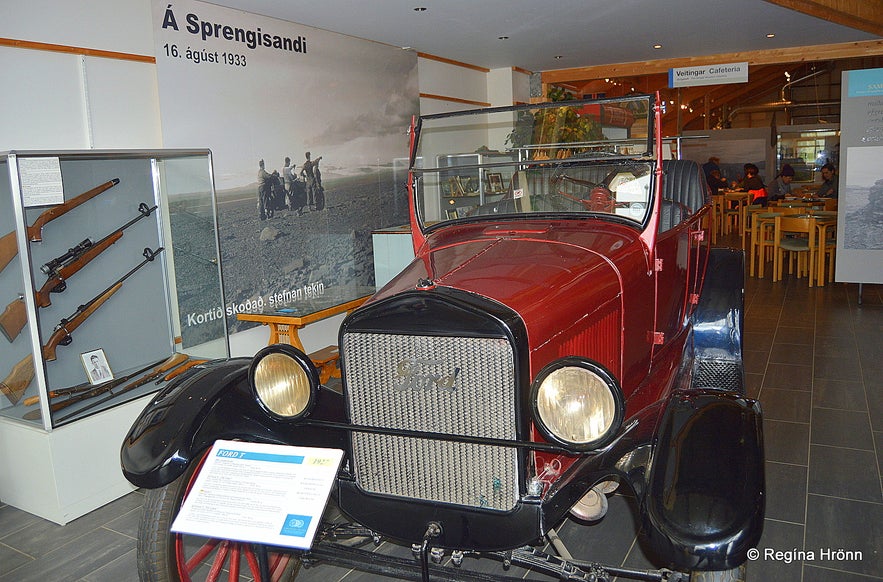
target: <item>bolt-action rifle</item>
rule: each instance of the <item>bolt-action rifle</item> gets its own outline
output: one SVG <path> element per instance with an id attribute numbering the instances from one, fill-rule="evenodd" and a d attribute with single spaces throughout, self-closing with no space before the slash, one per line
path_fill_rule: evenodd
<path id="1" fill-rule="evenodd" d="M 84 304 L 79 306 L 75 312 L 67 318 L 63 318 L 55 328 L 47 343 L 43 347 L 42 353 L 44 361 L 54 361 L 56 357 L 56 350 L 59 345 L 69 345 L 72 340 L 71 334 L 111 297 L 122 287 L 123 282 L 149 262 L 153 261 L 165 248 L 159 247 L 154 251 L 146 247 L 143 252 L 144 260 L 99 294 Z"/>
<path id="2" fill-rule="evenodd" d="M 144 260 L 106 289 L 83 305 L 79 306 L 75 313 L 68 317 L 62 319 L 55 328 L 48 341 L 42 348 L 42 356 L 45 361 L 55 361 L 58 345 L 69 345 L 72 341 L 72 333 L 113 295 L 122 287 L 123 282 L 162 252 L 164 248 L 159 246 L 155 251 L 145 247 L 143 252 Z M 10 375 L 0 383 L 0 392 L 6 395 L 13 404 L 17 403 L 34 377 L 33 356 L 30 354 L 14 366 Z"/>
<path id="3" fill-rule="evenodd" d="M 66 280 L 77 272 L 121 238 L 124 230 L 151 214 L 158 206 L 149 207 L 143 202 L 138 206 L 139 215 L 94 244 L 90 239 L 86 239 L 60 256 L 44 264 L 41 269 L 49 278 L 35 294 L 37 308 L 48 307 L 51 303 L 50 293 L 62 293 L 66 288 Z M 0 329 L 9 341 L 13 341 L 22 330 L 27 321 L 26 307 L 23 299 L 19 298 L 11 302 L 0 316 Z"/>
<path id="4" fill-rule="evenodd" d="M 30 241 L 37 242 L 42 241 L 42 229 L 45 224 L 63 215 L 119 183 L 118 177 L 113 179 L 73 198 L 68 201 L 45 210 L 35 221 L 31 226 L 27 227 L 27 236 Z M 18 252 L 16 241 L 16 233 L 13 231 L 0 238 L 0 270 L 4 269 L 7 265 Z"/>

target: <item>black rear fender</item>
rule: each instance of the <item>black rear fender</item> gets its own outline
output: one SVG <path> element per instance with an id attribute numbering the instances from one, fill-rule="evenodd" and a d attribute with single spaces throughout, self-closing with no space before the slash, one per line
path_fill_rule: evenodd
<path id="1" fill-rule="evenodd" d="M 762 416 L 758 402 L 731 393 L 709 390 L 676 392 L 671 398 L 659 428 L 648 480 L 648 488 L 642 500 L 642 515 L 650 546 L 657 555 L 669 557 L 674 568 L 694 570 L 729 570 L 744 562 L 749 549 L 756 546 L 762 531 L 765 503 Z"/>

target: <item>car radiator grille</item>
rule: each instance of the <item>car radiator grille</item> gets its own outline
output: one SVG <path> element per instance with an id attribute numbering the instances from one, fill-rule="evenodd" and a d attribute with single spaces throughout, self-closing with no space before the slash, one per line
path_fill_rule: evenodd
<path id="1" fill-rule="evenodd" d="M 516 438 L 516 397 L 514 352 L 506 339 L 420 336 L 364 333 L 346 333 L 342 341 L 348 410 L 353 424 L 402 430 L 512 440 Z M 514 508 L 519 496 L 518 455 L 516 448 L 433 439 L 354 432 L 352 438 L 354 467 L 358 484 L 367 492 L 505 511 Z"/>

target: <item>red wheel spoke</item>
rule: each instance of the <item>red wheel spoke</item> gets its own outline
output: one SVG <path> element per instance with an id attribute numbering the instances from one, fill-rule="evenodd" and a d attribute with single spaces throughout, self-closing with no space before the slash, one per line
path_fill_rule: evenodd
<path id="1" fill-rule="evenodd" d="M 219 550 L 213 561 L 205 582 L 217 582 L 218 578 L 219 577 L 226 559 L 231 542 L 227 541 L 223 541 L 220 546 Z"/>
<path id="2" fill-rule="evenodd" d="M 231 551 L 230 569 L 228 579 L 229 582 L 237 582 L 239 579 L 239 568 L 242 549 L 242 544 L 237 544 Z"/>
<path id="3" fill-rule="evenodd" d="M 217 539 L 209 539 L 186 563 L 185 568 L 187 573 L 192 572 L 215 548 L 220 541 Z M 180 535 L 178 538 L 179 550 L 179 554 L 182 558 L 184 557 L 183 544 L 183 539 Z"/>
<path id="4" fill-rule="evenodd" d="M 271 580 L 278 580 L 288 564 L 291 557 L 290 555 L 283 553 L 277 553 L 275 554 L 271 554 Z"/>
<path id="5" fill-rule="evenodd" d="M 243 545 L 243 551 L 246 557 L 249 567 L 251 573 L 253 577 L 256 582 L 271 582 L 267 581 L 261 580 L 260 572 L 260 568 L 256 557 L 253 552 L 250 548 Z"/>

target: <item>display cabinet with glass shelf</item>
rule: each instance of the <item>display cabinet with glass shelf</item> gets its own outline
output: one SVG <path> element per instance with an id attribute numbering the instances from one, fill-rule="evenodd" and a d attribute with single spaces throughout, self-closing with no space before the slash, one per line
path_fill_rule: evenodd
<path id="1" fill-rule="evenodd" d="M 11 444 L 0 453 L 3 466 L 27 465 L 27 470 L 6 472 L 0 477 L 0 496 L 5 502 L 61 524 L 131 490 L 119 474 L 117 448 L 120 437 L 150 395 L 174 375 L 190 370 L 201 361 L 230 356 L 224 314 L 211 155 L 208 150 L 92 150 L 88 151 L 11 151 L 0 154 L 0 330 L 0 393 L 0 440 Z M 40 491 L 27 484 L 40 481 Z"/>

